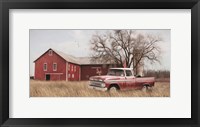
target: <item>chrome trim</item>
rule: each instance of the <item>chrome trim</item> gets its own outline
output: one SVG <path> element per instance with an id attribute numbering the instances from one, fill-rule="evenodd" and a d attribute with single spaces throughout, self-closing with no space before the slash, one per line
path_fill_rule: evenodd
<path id="1" fill-rule="evenodd" d="M 93 89 L 103 91 L 107 91 L 107 88 L 105 86 L 104 88 L 100 87 L 90 86 L 88 86 L 89 89 Z"/>
<path id="2" fill-rule="evenodd" d="M 105 80 L 105 82 L 133 82 L 134 78 L 133 80 L 122 80 L 118 79 L 120 80 Z"/>
<path id="3" fill-rule="evenodd" d="M 89 85 L 93 86 L 102 87 L 102 84 L 106 84 L 104 82 L 91 80 L 90 81 Z"/>

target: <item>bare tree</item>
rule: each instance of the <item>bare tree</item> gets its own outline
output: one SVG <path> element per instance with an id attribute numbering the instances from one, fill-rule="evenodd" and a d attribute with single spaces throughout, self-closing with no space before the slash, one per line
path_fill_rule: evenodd
<path id="1" fill-rule="evenodd" d="M 154 62 L 159 62 L 158 55 L 159 57 L 160 52 L 160 48 L 158 44 L 161 40 L 161 38 L 150 35 L 146 35 L 137 33 L 137 31 L 129 30 L 114 30 L 109 33 L 105 34 L 95 34 L 90 41 L 91 43 L 91 49 L 93 52 L 92 57 L 92 61 L 100 61 L 104 63 L 114 63 L 118 65 L 123 66 L 124 62 L 126 62 L 127 67 L 131 67 L 132 66 L 134 70 L 143 64 L 144 59 L 148 60 L 153 63 Z M 137 70 L 136 73 L 137 75 Z"/>

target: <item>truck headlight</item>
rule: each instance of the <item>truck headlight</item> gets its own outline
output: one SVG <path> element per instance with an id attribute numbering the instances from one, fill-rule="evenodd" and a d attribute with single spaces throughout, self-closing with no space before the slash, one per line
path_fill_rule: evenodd
<path id="1" fill-rule="evenodd" d="M 105 87 L 105 83 L 101 83 L 101 87 Z"/>

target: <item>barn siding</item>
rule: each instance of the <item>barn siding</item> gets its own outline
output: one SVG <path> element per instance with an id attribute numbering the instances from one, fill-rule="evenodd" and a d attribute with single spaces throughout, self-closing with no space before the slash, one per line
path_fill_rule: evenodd
<path id="1" fill-rule="evenodd" d="M 66 70 L 65 68 L 66 74 L 66 81 L 68 81 L 68 62 L 66 62 Z"/>
<path id="2" fill-rule="evenodd" d="M 49 56 L 48 52 L 47 51 L 44 55 L 35 61 L 35 79 L 38 80 L 46 80 L 45 74 L 50 74 L 50 80 L 66 80 L 66 61 L 60 57 L 60 56 L 53 52 L 52 56 Z M 53 71 L 53 63 L 57 63 L 57 71 Z M 47 71 L 44 71 L 43 68 L 44 63 L 47 63 Z M 63 74 L 58 74 L 58 73 L 62 73 Z"/>
<path id="3" fill-rule="evenodd" d="M 71 81 L 79 81 L 80 79 L 79 80 L 80 66 L 79 65 L 71 63 L 68 62 L 68 80 Z M 71 76 L 74 75 L 74 77 Z M 70 65 L 70 70 L 69 68 Z M 70 73 L 70 77 L 69 75 Z"/>
<path id="4" fill-rule="evenodd" d="M 106 75 L 108 71 L 109 67 L 112 67 L 109 65 L 81 65 L 81 80 L 89 80 L 89 77 L 99 75 Z M 100 71 L 101 71 L 101 73 L 97 73 Z"/>

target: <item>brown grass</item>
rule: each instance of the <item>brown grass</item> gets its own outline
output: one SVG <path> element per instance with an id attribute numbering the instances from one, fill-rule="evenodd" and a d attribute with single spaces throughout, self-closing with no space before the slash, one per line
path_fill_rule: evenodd
<path id="1" fill-rule="evenodd" d="M 88 81 L 75 81 L 71 82 L 61 81 L 40 81 L 30 80 L 30 97 L 169 97 L 170 95 L 170 83 L 168 82 L 156 82 L 155 85 L 154 90 L 153 88 L 152 92 L 144 92 L 140 90 L 136 90 L 120 91 L 116 93 L 104 92 L 91 89 L 88 88 Z"/>

